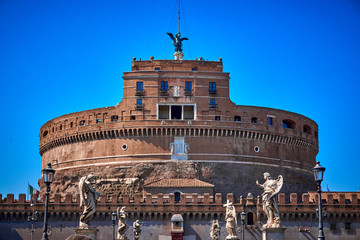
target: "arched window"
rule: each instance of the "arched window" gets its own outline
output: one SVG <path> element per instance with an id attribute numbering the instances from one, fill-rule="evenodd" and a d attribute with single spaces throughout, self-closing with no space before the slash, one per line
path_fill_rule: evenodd
<path id="1" fill-rule="evenodd" d="M 307 125 L 304 125 L 303 128 L 303 132 L 310 134 L 311 134 L 311 127 Z"/>
<path id="2" fill-rule="evenodd" d="M 234 116 L 234 121 L 239 122 L 241 121 L 241 117 L 239 116 Z"/>
<path id="3" fill-rule="evenodd" d="M 282 125 L 284 129 L 285 128 L 295 129 L 295 122 L 291 120 L 287 119 L 286 119 L 282 121 Z"/>
<path id="4" fill-rule="evenodd" d="M 251 123 L 257 123 L 258 122 L 258 118 L 254 117 L 251 118 Z"/>

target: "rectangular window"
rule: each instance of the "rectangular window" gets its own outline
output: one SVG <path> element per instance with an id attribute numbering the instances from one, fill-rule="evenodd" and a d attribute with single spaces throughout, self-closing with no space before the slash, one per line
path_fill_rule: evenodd
<path id="1" fill-rule="evenodd" d="M 345 225 L 345 230 L 351 230 L 351 222 L 346 222 Z"/>
<path id="2" fill-rule="evenodd" d="M 137 99 L 137 105 L 142 105 L 142 99 Z"/>
<path id="3" fill-rule="evenodd" d="M 160 71 L 160 69 L 161 68 L 157 67 L 156 66 L 155 71 Z"/>
<path id="4" fill-rule="evenodd" d="M 215 116 L 215 121 L 220 121 L 221 119 L 221 117 L 219 116 Z"/>
<path id="5" fill-rule="evenodd" d="M 268 117 L 268 123 L 271 127 L 273 124 L 273 118 L 272 117 Z"/>
<path id="6" fill-rule="evenodd" d="M 210 99 L 210 104 L 211 106 L 215 106 L 216 104 L 215 99 Z"/>
<path id="7" fill-rule="evenodd" d="M 143 82 L 137 82 L 137 83 L 136 87 L 137 86 L 136 90 L 139 91 L 143 91 Z"/>
<path id="8" fill-rule="evenodd" d="M 212 93 L 216 93 L 216 83 L 214 82 L 209 82 L 209 92 Z"/>
<path id="9" fill-rule="evenodd" d="M 166 81 L 161 81 L 161 91 L 167 91 L 168 89 L 168 82 Z"/>
<path id="10" fill-rule="evenodd" d="M 186 82 L 185 87 L 185 91 L 191 92 L 192 90 L 192 82 Z"/>

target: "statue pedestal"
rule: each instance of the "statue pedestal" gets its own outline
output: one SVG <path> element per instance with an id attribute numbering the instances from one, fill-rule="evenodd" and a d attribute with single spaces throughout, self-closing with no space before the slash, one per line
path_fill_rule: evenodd
<path id="1" fill-rule="evenodd" d="M 184 54 L 181 52 L 175 52 L 174 55 L 175 60 L 183 60 L 183 58 Z"/>
<path id="2" fill-rule="evenodd" d="M 227 240 L 239 240 L 241 239 L 237 236 L 228 236 L 224 239 Z"/>
<path id="3" fill-rule="evenodd" d="M 284 233 L 284 231 L 287 229 L 285 228 L 282 227 L 278 228 L 269 228 L 261 229 L 262 231 L 262 240 L 285 240 Z"/>
<path id="4" fill-rule="evenodd" d="M 97 240 L 97 233 L 99 230 L 95 227 L 90 227 L 86 229 L 75 228 L 74 231 L 76 235 L 83 235 L 87 236 L 93 240 Z"/>

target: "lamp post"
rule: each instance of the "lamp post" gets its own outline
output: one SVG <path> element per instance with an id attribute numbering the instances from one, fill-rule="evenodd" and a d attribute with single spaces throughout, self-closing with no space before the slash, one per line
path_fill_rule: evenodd
<path id="1" fill-rule="evenodd" d="M 28 217 L 27 221 L 32 223 L 31 230 L 31 240 L 33 240 L 33 233 L 35 232 L 34 227 L 34 221 L 38 221 L 39 214 L 38 211 L 34 211 L 34 204 L 32 202 L 30 206 L 33 208 L 33 210 L 32 215 Z"/>
<path id="2" fill-rule="evenodd" d="M 316 184 L 316 188 L 318 193 L 319 199 L 319 215 L 318 213 L 319 219 L 319 229 L 318 240 L 324 240 L 325 238 L 323 230 L 323 217 L 322 210 L 321 185 L 322 180 L 323 182 L 323 177 L 325 169 L 325 168 L 321 166 L 319 161 L 317 161 L 317 163 L 315 167 L 311 170 L 313 171 Z"/>
<path id="3" fill-rule="evenodd" d="M 43 235 L 41 240 L 48 240 L 48 236 L 47 232 L 48 228 L 48 204 L 50 188 L 50 184 L 52 183 L 55 170 L 51 168 L 51 163 L 48 163 L 48 166 L 42 170 L 43 175 L 44 179 L 44 183 L 46 184 L 46 192 L 45 211 L 44 218 Z"/>
<path id="4" fill-rule="evenodd" d="M 115 240 L 115 224 L 116 220 L 117 216 L 116 218 L 116 213 L 114 210 L 111 215 L 113 226 L 113 240 Z"/>
<path id="5" fill-rule="evenodd" d="M 241 219 L 242 229 L 242 240 L 246 239 L 245 238 L 244 234 L 245 230 L 245 224 L 246 214 L 243 210 L 240 215 Z"/>

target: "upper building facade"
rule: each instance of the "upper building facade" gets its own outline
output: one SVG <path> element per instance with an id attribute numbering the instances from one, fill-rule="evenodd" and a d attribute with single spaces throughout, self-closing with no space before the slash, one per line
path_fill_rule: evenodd
<path id="1" fill-rule="evenodd" d="M 217 61 L 193 60 L 156 60 L 152 57 L 146 61 L 133 58 L 130 72 L 123 72 L 123 100 L 115 106 L 67 114 L 48 121 L 40 129 L 40 151 L 43 167 L 50 161 L 56 171 L 56 193 L 76 193 L 78 178 L 91 172 L 95 175 L 101 191 L 106 194 L 133 194 L 143 192 L 143 186 L 160 179 L 179 179 L 186 178 L 197 179 L 214 185 L 214 191 L 225 194 L 229 192 L 246 196 L 247 192 L 260 193 L 255 184 L 256 179 L 262 179 L 262 172 L 269 172 L 272 176 L 283 175 L 285 182 L 282 192 L 302 193 L 315 188 L 311 170 L 315 164 L 318 147 L 318 125 L 312 120 L 299 114 L 271 108 L 237 105 L 230 100 L 229 91 L 229 73 L 223 72 L 222 58 Z"/>

